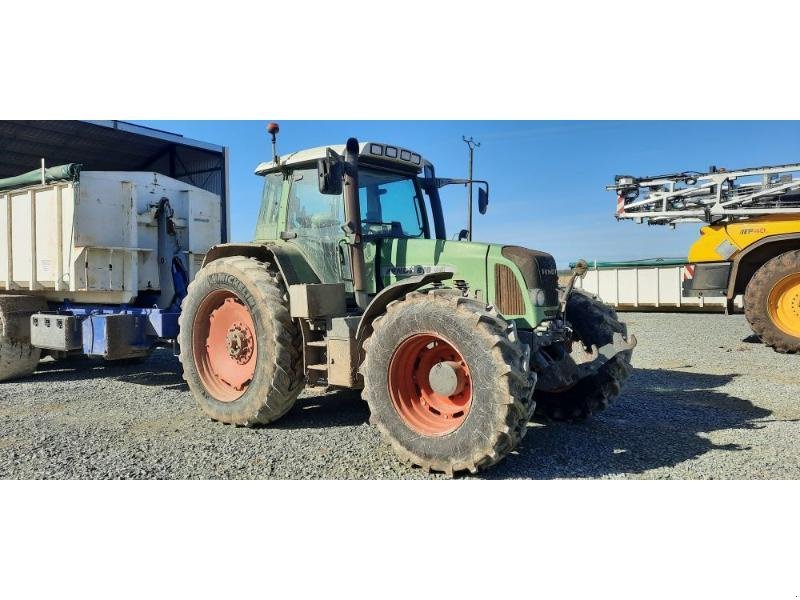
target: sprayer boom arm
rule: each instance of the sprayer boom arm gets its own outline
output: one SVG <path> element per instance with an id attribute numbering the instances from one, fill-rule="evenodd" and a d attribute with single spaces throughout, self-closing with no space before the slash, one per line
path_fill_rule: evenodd
<path id="1" fill-rule="evenodd" d="M 606 186 L 607 190 L 617 192 L 616 219 L 627 219 L 659 225 L 672 225 L 683 222 L 703 222 L 712 223 L 762 215 L 800 213 L 800 164 L 781 165 L 749 168 L 732 171 L 712 167 L 708 173 L 688 172 L 646 177 L 616 176 L 614 185 Z"/>

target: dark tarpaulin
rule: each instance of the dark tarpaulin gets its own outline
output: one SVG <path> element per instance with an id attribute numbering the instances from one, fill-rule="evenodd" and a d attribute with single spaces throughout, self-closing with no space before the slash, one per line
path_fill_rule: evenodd
<path id="1" fill-rule="evenodd" d="M 57 181 L 74 181 L 78 179 L 81 168 L 80 164 L 73 163 L 47 168 L 45 169 L 44 174 L 45 183 L 49 183 Z M 42 183 L 42 170 L 38 169 L 20 175 L 3 179 L 0 179 L 0 191 L 26 187 Z"/>

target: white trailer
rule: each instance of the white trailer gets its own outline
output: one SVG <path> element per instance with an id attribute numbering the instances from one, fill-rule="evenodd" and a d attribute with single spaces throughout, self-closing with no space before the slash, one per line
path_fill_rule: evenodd
<path id="1" fill-rule="evenodd" d="M 146 356 L 155 345 L 177 338 L 178 318 L 188 284 L 202 265 L 207 250 L 221 242 L 223 210 L 219 195 L 154 172 L 125 172 L 81 171 L 75 164 L 42 171 L 38 182 L 36 172 L 0 181 L 0 381 L 32 373 L 44 349 L 57 358 L 74 352 L 116 360 Z"/>
<path id="2" fill-rule="evenodd" d="M 725 312 L 727 300 L 723 297 L 685 296 L 683 292 L 683 281 L 690 274 L 687 269 L 691 270 L 692 266 L 684 261 L 675 259 L 653 259 L 651 260 L 620 262 L 593 262 L 584 277 L 576 282 L 576 286 L 596 294 L 606 302 L 621 311 L 648 311 Z M 736 298 L 735 307 L 742 308 L 741 298 Z"/>

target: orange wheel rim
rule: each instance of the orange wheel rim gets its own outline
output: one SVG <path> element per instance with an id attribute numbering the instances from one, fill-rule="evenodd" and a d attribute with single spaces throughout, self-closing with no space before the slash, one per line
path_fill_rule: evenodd
<path id="1" fill-rule="evenodd" d="M 234 293 L 224 290 L 218 290 L 205 297 L 199 306 L 193 325 L 193 350 L 195 363 L 200 378 L 208 392 L 216 399 L 222 402 L 233 402 L 243 395 L 254 376 L 258 355 L 258 346 L 255 334 L 256 329 L 250 311 Z"/>
<path id="2" fill-rule="evenodd" d="M 471 408 L 473 389 L 469 368 L 461 353 L 448 341 L 437 334 L 425 333 L 414 335 L 402 341 L 393 354 L 389 367 L 389 391 L 395 409 L 404 422 L 414 431 L 427 436 L 440 436 L 453 432 L 464 422 Z"/>
<path id="3" fill-rule="evenodd" d="M 785 333 L 794 337 L 800 337 L 800 273 L 794 273 L 783 278 L 774 285 L 768 297 L 768 309 L 772 322 Z"/>

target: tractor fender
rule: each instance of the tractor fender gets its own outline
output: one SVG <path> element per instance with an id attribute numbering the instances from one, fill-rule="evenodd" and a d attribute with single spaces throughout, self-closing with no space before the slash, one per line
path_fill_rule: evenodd
<path id="1" fill-rule="evenodd" d="M 320 283 L 320 278 L 311 267 L 299 249 L 287 243 L 282 244 L 274 243 L 230 243 L 213 246 L 207 253 L 203 263 L 203 267 L 219 259 L 234 256 L 243 256 L 273 263 L 279 271 L 286 286 L 298 284 L 313 284 Z"/>
<path id="2" fill-rule="evenodd" d="M 371 331 L 374 319 L 385 312 L 389 304 L 411 292 L 433 283 L 440 283 L 453 277 L 454 273 L 450 271 L 442 271 L 404 278 L 386 287 L 375 296 L 360 319 L 356 334 L 357 343 L 360 347 Z"/>
<path id="3" fill-rule="evenodd" d="M 750 279 L 762 265 L 776 256 L 792 250 L 800 249 L 800 233 L 791 233 L 765 237 L 749 246 L 741 252 L 733 259 L 727 294 L 728 299 L 732 299 L 739 294 L 743 293 Z"/>

